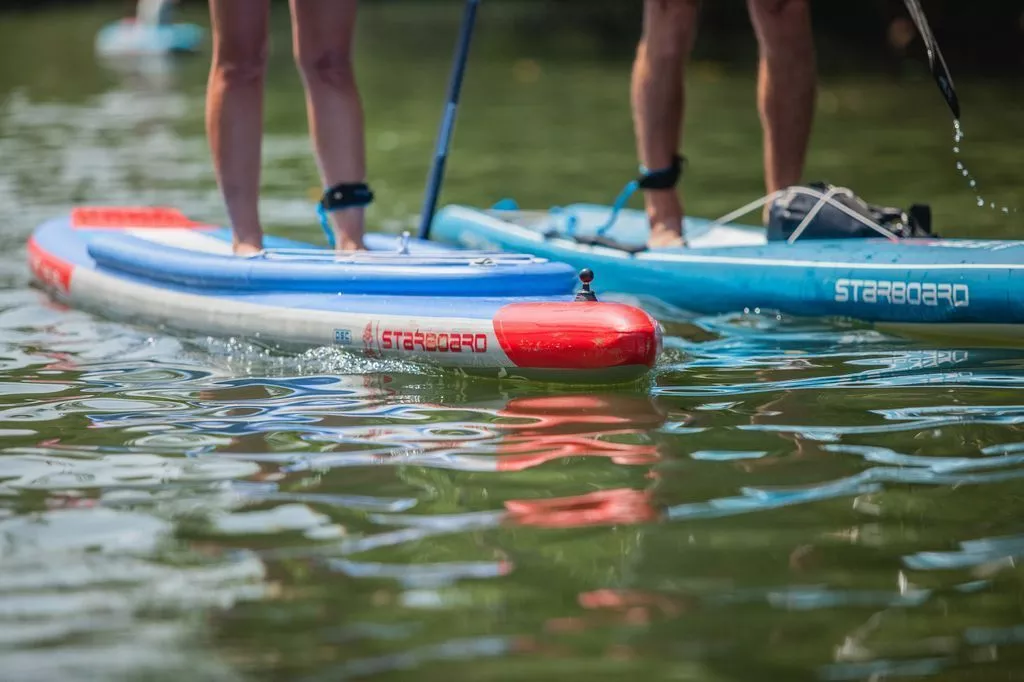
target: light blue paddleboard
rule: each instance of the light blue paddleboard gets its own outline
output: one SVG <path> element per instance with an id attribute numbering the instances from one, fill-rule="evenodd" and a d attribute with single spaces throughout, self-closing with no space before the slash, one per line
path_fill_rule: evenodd
<path id="1" fill-rule="evenodd" d="M 918 325 L 936 331 L 974 331 L 1019 336 L 1024 327 L 1024 241 L 972 240 L 925 238 L 893 241 L 883 238 L 780 241 L 767 241 L 765 229 L 735 224 L 719 225 L 695 217 L 685 220 L 689 247 L 643 250 L 649 230 L 644 212 L 625 209 L 601 236 L 626 250 L 593 243 L 599 229 L 609 223 L 611 208 L 581 203 L 540 211 L 522 210 L 505 200 L 489 210 L 452 204 L 439 212 L 432 227 L 432 238 L 459 246 L 529 253 L 595 270 L 594 290 L 654 297 L 679 308 L 707 315 L 758 310 L 810 317 L 837 316 L 873 322 Z"/>
<path id="2" fill-rule="evenodd" d="M 104 26 L 98 33 L 94 44 L 99 54 L 112 57 L 130 55 L 156 55 L 197 52 L 204 45 L 207 30 L 200 26 L 186 23 L 176 23 L 161 25 L 140 25 L 132 19 L 124 19 Z"/>

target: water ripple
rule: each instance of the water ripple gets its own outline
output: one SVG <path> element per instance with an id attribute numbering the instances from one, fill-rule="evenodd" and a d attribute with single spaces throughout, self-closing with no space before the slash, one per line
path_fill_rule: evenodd
<path id="1" fill-rule="evenodd" d="M 0 103 L 0 243 L 0 373 L 0 666 L 4 679 L 196 679 L 494 678 L 767 680 L 998 679 L 1013 677 L 1024 648 L 1021 602 L 1024 349 L 905 338 L 845 320 L 798 320 L 765 310 L 706 317 L 640 298 L 666 325 L 665 352 L 647 388 L 573 391 L 473 379 L 414 364 L 364 359 L 332 348 L 286 353 L 253 339 L 176 335 L 164 329 L 111 322 L 55 303 L 27 285 L 24 240 L 36 224 L 75 203 L 171 204 L 203 219 L 224 220 L 202 132 L 204 64 L 185 61 L 100 64 L 81 58 L 103 13 L 69 7 L 60 14 L 31 13 L 0 23 L 0 65 L 6 95 Z M 373 166 L 392 169 L 367 220 L 390 228 L 408 224 L 422 183 L 413 148 L 430 153 L 421 111 L 433 111 L 435 93 L 419 86 L 447 70 L 447 52 L 414 40 L 417 70 L 394 70 L 397 23 L 440 31 L 441 7 L 419 14 L 367 7 L 361 68 L 388 77 L 366 78 Z M 561 102 L 570 90 L 585 110 L 611 110 L 625 102 L 602 70 L 482 59 L 483 82 L 513 84 L 485 91 L 475 138 L 487 143 L 460 157 L 473 181 L 495 176 L 494 141 L 532 115 L 550 122 L 557 136 L 595 135 L 578 149 L 607 149 L 607 135 L 527 102 Z M 268 84 L 263 213 L 269 231 L 306 237 L 318 233 L 308 193 L 315 182 L 304 115 L 275 65 Z M 884 108 L 901 100 L 892 85 L 863 84 L 828 94 Z M 748 87 L 719 74 L 701 90 L 715 98 Z M 11 47 L 27 40 L 60 48 L 34 61 Z M 576 164 L 592 176 L 622 164 L 583 155 Z M 882 123 L 906 114 L 886 108 L 872 135 L 906 135 Z M 473 202 L 492 191 L 463 182 Z M 287 40 L 287 22 L 274 22 L 275 41 Z M 549 162 L 565 171 L 566 155 L 557 152 Z M 399 96 L 409 107 L 379 107 Z"/>

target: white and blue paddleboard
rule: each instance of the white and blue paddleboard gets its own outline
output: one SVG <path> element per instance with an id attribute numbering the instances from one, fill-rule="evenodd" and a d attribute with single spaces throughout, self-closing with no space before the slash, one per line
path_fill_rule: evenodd
<path id="1" fill-rule="evenodd" d="M 767 241 L 765 229 L 739 225 L 719 225 L 697 218 L 686 218 L 687 247 L 644 250 L 649 230 L 644 212 L 625 209 L 597 241 L 599 228 L 608 224 L 612 208 L 581 203 L 544 211 L 523 211 L 505 200 L 490 210 L 456 205 L 445 207 L 435 218 L 431 235 L 438 240 L 474 249 L 497 249 L 532 254 L 594 269 L 596 292 L 618 292 L 656 298 L 682 309 L 707 315 L 757 310 L 811 317 L 843 317 L 940 333 L 990 333 L 997 337 L 1024 336 L 1024 241 L 970 240 L 927 238 L 892 241 L 883 238 L 780 241 Z"/>
<path id="2" fill-rule="evenodd" d="M 95 43 L 96 51 L 101 55 L 111 57 L 135 55 L 161 55 L 197 52 L 205 42 L 206 30 L 201 26 L 185 23 L 175 23 L 155 25 L 140 24 L 132 18 L 127 18 L 106 25 L 97 34 Z"/>
<path id="3" fill-rule="evenodd" d="M 281 238 L 267 237 L 264 253 L 250 257 L 233 256 L 231 230 L 194 221 L 175 209 L 83 207 L 38 226 L 28 242 L 28 259 L 35 281 L 61 301 L 111 317 L 211 335 L 249 338 L 287 349 L 336 346 L 365 355 L 428 362 L 480 374 L 557 381 L 614 382 L 635 380 L 650 370 L 661 348 L 661 326 L 642 309 L 614 302 L 576 300 L 577 273 L 571 266 L 532 255 L 491 252 L 466 252 L 430 242 L 377 234 L 367 234 L 368 252 L 340 253 Z"/>

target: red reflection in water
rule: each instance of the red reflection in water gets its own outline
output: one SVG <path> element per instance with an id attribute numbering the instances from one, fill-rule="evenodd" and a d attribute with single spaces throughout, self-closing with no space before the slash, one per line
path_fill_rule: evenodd
<path id="1" fill-rule="evenodd" d="M 505 502 L 509 523 L 516 525 L 557 528 L 563 528 L 602 525 L 637 524 L 657 520 L 660 514 L 652 504 L 650 492 L 624 488 L 600 491 L 569 497 L 533 500 L 510 500 Z"/>
<path id="2" fill-rule="evenodd" d="M 520 471 L 557 459 L 580 456 L 607 457 L 616 464 L 629 465 L 653 464 L 659 457 L 656 444 L 607 440 L 611 437 L 631 436 L 662 425 L 667 415 L 648 397 L 609 395 L 569 395 L 548 397 L 513 399 L 498 414 L 504 417 L 532 420 L 526 423 L 500 425 L 501 431 L 512 434 L 504 439 L 499 447 L 498 471 Z"/>

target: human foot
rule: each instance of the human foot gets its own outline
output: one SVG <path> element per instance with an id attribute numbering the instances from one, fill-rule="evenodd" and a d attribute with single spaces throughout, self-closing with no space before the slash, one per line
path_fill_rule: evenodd
<path id="1" fill-rule="evenodd" d="M 686 242 L 682 235 L 681 230 L 682 221 L 673 223 L 657 222 L 652 224 L 650 233 L 647 244 L 648 248 L 657 248 L 686 247 Z"/>
<path id="2" fill-rule="evenodd" d="M 233 251 L 234 255 L 242 257 L 249 257 L 260 254 L 263 250 L 260 240 L 254 242 L 253 240 L 240 240 L 236 238 L 233 244 Z"/>
<path id="3" fill-rule="evenodd" d="M 235 255 L 241 257 L 250 257 L 258 255 L 262 252 L 262 249 L 249 245 L 236 245 L 233 250 Z"/>
<path id="4" fill-rule="evenodd" d="M 668 190 L 649 190 L 645 192 L 645 202 L 648 218 L 651 228 L 647 244 L 648 248 L 660 248 L 685 246 L 685 241 L 682 235 L 683 215 L 682 203 L 678 194 L 673 188 Z"/>
<path id="5" fill-rule="evenodd" d="M 335 239 L 335 251 L 339 253 L 358 251 L 366 251 L 368 250 L 364 243 L 360 240 L 358 241 L 346 238 L 336 234 Z"/>
<path id="6" fill-rule="evenodd" d="M 333 211 L 330 215 L 331 225 L 333 235 L 334 247 L 337 252 L 358 251 L 367 250 L 364 241 L 364 210 L 360 207 Z"/>

